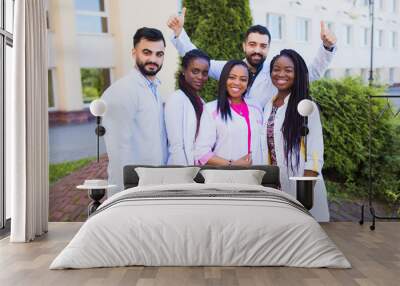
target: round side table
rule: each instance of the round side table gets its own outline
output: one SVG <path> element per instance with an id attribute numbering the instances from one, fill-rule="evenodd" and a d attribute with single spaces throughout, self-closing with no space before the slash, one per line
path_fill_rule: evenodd
<path id="1" fill-rule="evenodd" d="M 89 185 L 80 185 L 75 188 L 80 189 L 85 189 L 88 191 L 88 195 L 91 200 L 92 200 L 88 206 L 88 217 L 97 210 L 101 203 L 100 201 L 104 196 L 105 195 L 108 188 L 115 187 L 115 185 L 105 185 L 101 186 Z"/>
<path id="2" fill-rule="evenodd" d="M 314 195 L 314 190 L 313 192 L 315 182 L 321 178 L 317 177 L 291 177 L 288 179 L 295 181 L 296 181 L 296 199 L 308 210 L 309 210 L 313 207 Z"/>

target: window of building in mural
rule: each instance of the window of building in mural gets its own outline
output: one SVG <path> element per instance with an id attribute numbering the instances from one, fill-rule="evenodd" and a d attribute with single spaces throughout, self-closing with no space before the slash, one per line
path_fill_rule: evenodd
<path id="1" fill-rule="evenodd" d="M 397 37 L 398 33 L 396 31 L 392 31 L 391 34 L 391 41 L 390 45 L 392 49 L 396 49 L 398 45 L 398 35 Z"/>
<path id="2" fill-rule="evenodd" d="M 391 0 L 391 11 L 392 13 L 396 13 L 397 12 L 398 0 Z"/>
<path id="3" fill-rule="evenodd" d="M 281 40 L 283 37 L 283 16 L 274 14 L 267 14 L 267 26 L 271 33 L 271 38 L 277 40 Z"/>
<path id="4" fill-rule="evenodd" d="M 395 68 L 390 68 L 389 71 L 389 84 L 393 84 L 395 81 Z"/>
<path id="5" fill-rule="evenodd" d="M 352 45 L 353 41 L 353 27 L 350 25 L 345 25 L 344 28 L 344 35 L 345 45 L 349 46 Z"/>
<path id="6" fill-rule="evenodd" d="M 384 37 L 384 31 L 382 30 L 378 30 L 377 45 L 377 47 L 381 48 L 383 47 Z"/>
<path id="7" fill-rule="evenodd" d="M 362 47 L 366 47 L 369 46 L 370 42 L 370 29 L 366 27 L 363 27 L 362 30 L 362 40 L 361 45 Z"/>
<path id="8" fill-rule="evenodd" d="M 105 1 L 103 0 L 75 0 L 75 7 L 77 11 L 84 11 L 101 12 L 105 12 Z"/>
<path id="9" fill-rule="evenodd" d="M 383 11 L 385 7 L 384 6 L 384 1 L 382 0 L 376 0 L 376 4 L 375 4 L 378 9 L 379 7 L 379 10 Z"/>
<path id="10" fill-rule="evenodd" d="M 377 80 L 375 81 L 379 83 L 381 81 L 382 77 L 382 73 L 381 69 L 375 69 L 374 72 L 374 79 Z"/>
<path id="11" fill-rule="evenodd" d="M 367 68 L 362 68 L 361 71 L 361 75 L 360 73 L 361 79 L 364 83 L 366 83 L 368 82 L 369 73 L 368 75 L 368 71 L 369 72 Z"/>
<path id="12" fill-rule="evenodd" d="M 56 107 L 55 104 L 54 85 L 53 71 L 52 69 L 48 69 L 48 106 L 49 108 L 53 108 Z"/>
<path id="13" fill-rule="evenodd" d="M 333 22 L 326 22 L 326 24 L 325 22 L 326 26 L 330 31 L 335 32 L 335 26 Z"/>
<path id="14" fill-rule="evenodd" d="M 75 0 L 76 20 L 76 29 L 78 33 L 96 33 L 94 34 L 108 33 L 108 15 L 106 9 L 106 4 L 105 0 Z"/>
<path id="15" fill-rule="evenodd" d="M 110 86 L 111 79 L 110 76 L 110 69 L 104 68 L 81 68 L 81 79 L 82 85 L 83 99 L 84 103 L 89 103 L 95 99 L 99 98 L 105 89 Z"/>
<path id="16" fill-rule="evenodd" d="M 304 42 L 308 42 L 310 38 L 310 20 L 305 18 L 297 18 L 296 23 L 296 29 L 297 41 Z"/>

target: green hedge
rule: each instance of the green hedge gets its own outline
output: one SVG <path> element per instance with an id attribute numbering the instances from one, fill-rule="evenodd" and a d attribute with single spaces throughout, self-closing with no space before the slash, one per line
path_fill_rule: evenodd
<path id="1" fill-rule="evenodd" d="M 328 181 L 328 191 L 332 193 L 341 193 L 347 196 L 358 197 L 367 195 L 368 186 L 369 162 L 368 158 L 369 142 L 368 137 L 369 123 L 368 119 L 369 109 L 368 95 L 378 95 L 383 93 L 383 88 L 365 86 L 360 79 L 352 78 L 348 78 L 341 80 L 330 80 L 324 79 L 313 83 L 311 87 L 311 94 L 321 106 L 321 117 L 323 125 L 325 154 L 324 175 Z M 372 159 L 373 190 L 379 198 L 384 199 L 393 204 L 399 201 L 400 195 L 400 130 L 399 119 L 394 118 L 390 111 L 382 112 L 388 103 L 386 99 L 373 99 L 371 103 L 372 109 L 372 139 L 371 143 Z"/>
<path id="2" fill-rule="evenodd" d="M 243 37 L 245 32 L 252 24 L 252 19 L 248 0 L 186 0 L 182 3 L 187 9 L 185 20 L 185 29 L 193 42 L 198 48 L 207 52 L 212 59 L 228 60 L 231 59 L 244 59 L 242 47 Z M 217 90 L 217 81 L 210 79 L 202 92 L 202 97 L 207 101 L 215 99 Z"/>

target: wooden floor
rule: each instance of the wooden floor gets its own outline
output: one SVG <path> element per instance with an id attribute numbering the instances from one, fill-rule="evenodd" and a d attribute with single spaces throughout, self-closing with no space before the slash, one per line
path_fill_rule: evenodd
<path id="1" fill-rule="evenodd" d="M 376 231 L 369 231 L 369 225 L 360 226 L 356 223 L 346 222 L 336 222 L 322 225 L 328 234 L 343 252 L 352 264 L 353 268 L 348 270 L 334 269 L 311 269 L 280 267 L 134 267 L 75 270 L 48 270 L 49 264 L 68 242 L 80 227 L 82 223 L 50 223 L 50 229 L 47 235 L 29 244 L 10 244 L 7 238 L 0 241 L 0 286 L 35 285 L 69 286 L 82 285 L 135 285 L 139 286 L 165 285 L 169 286 L 188 285 L 247 285 L 251 286 L 272 285 L 367 285 L 380 285 L 385 286 L 400 285 L 400 222 L 378 222 Z"/>

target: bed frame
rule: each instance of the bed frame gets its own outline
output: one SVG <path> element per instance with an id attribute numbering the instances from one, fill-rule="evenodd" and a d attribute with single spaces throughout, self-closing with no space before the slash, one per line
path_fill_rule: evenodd
<path id="1" fill-rule="evenodd" d="M 202 170 L 209 169 L 232 170 L 242 170 L 251 169 L 262 170 L 266 172 L 262 180 L 262 185 L 266 187 L 279 188 L 280 184 L 279 173 L 279 167 L 275 166 L 259 165 L 248 167 L 239 167 L 235 166 L 229 167 L 225 166 L 221 167 L 210 166 L 206 165 L 207 166 L 199 166 Z M 135 170 L 136 167 L 161 168 L 180 168 L 185 166 L 171 166 L 137 165 L 128 165 L 124 167 L 123 175 L 124 181 L 124 189 L 135 187 L 138 185 L 139 178 Z M 200 183 L 204 183 L 204 178 L 199 172 L 195 178 L 195 182 Z"/>

